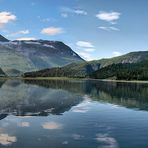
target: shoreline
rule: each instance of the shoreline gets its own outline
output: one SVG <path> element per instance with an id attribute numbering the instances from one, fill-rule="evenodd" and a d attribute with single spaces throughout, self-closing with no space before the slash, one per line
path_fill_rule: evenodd
<path id="1" fill-rule="evenodd" d="M 33 77 L 35 78 L 31 77 L 26 78 L 22 77 L 0 77 L 0 80 L 86 80 L 99 81 L 108 82 L 112 82 L 127 83 L 135 83 L 148 84 L 148 80 L 142 80 L 144 81 L 140 80 L 129 80 L 131 81 L 123 80 L 117 80 L 103 79 L 98 79 L 84 78 L 76 78 L 62 77 Z"/>

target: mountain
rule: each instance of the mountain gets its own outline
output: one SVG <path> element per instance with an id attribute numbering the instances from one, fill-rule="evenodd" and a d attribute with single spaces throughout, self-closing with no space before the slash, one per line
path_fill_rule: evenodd
<path id="1" fill-rule="evenodd" d="M 25 73 L 24 76 L 27 77 L 56 77 L 54 76 L 63 77 L 85 77 L 89 75 L 98 70 L 113 64 L 120 64 L 118 63 L 124 64 L 128 63 L 130 64 L 134 63 L 138 63 L 145 60 L 148 60 L 148 51 L 141 51 L 139 52 L 132 52 L 125 55 L 108 59 L 104 59 L 87 62 L 75 63 L 70 64 L 65 66 L 61 68 L 54 68 L 42 70 L 37 72 Z"/>
<path id="2" fill-rule="evenodd" d="M 91 78 L 98 79 L 109 79 L 126 80 L 148 80 L 148 60 L 144 61 L 136 63 L 127 63 L 113 64 L 98 70 L 94 72 L 90 75 Z"/>
<path id="3" fill-rule="evenodd" d="M 84 60 L 69 47 L 62 42 L 56 41 L 39 40 L 21 41 L 7 41 L 7 39 L 5 40 L 1 35 L 0 40 L 1 40 L 0 45 L 0 66 L 7 75 L 10 76 L 14 75 L 19 74 L 19 75 L 25 72 L 41 70 L 42 69 L 48 68 L 65 66 L 66 65 L 75 62 L 73 63 L 79 62 L 83 62 Z"/>
<path id="4" fill-rule="evenodd" d="M 6 76 L 6 75 L 2 69 L 0 67 L 0 77 L 2 77 Z"/>
<path id="5" fill-rule="evenodd" d="M 20 71 L 15 69 L 6 69 L 5 72 L 7 75 L 8 76 L 15 77 L 20 76 L 24 73 Z"/>
<path id="6" fill-rule="evenodd" d="M 7 42 L 10 41 L 1 35 L 0 36 L 0 42 Z"/>

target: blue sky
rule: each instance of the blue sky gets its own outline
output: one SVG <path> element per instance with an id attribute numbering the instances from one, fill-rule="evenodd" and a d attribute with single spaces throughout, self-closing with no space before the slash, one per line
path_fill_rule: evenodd
<path id="1" fill-rule="evenodd" d="M 148 50 L 147 46 L 148 32 L 147 25 L 148 27 L 148 10 L 147 8 L 148 4 L 148 0 L 0 0 L 0 33 L 9 39 L 13 40 L 18 39 L 37 39 L 58 40 L 62 41 L 67 44 L 75 51 L 87 60 L 91 60 L 95 59 L 106 58 L 116 56 L 127 53 L 133 51 Z"/>

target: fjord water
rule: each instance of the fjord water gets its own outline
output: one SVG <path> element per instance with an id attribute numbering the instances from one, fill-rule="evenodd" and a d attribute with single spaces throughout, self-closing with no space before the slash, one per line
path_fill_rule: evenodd
<path id="1" fill-rule="evenodd" d="M 0 80 L 0 147 L 20 148 L 50 148 L 115 148 L 148 148 L 148 84 L 123 83 L 111 82 L 92 81 L 88 80 L 84 81 L 76 80 L 25 80 L 24 81 L 18 80 Z"/>

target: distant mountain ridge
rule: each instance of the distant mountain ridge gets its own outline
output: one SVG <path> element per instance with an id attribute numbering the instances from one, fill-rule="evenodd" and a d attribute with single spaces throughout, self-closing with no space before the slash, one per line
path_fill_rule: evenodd
<path id="1" fill-rule="evenodd" d="M 10 41 L 1 35 L 0 36 L 0 42 L 7 42 Z"/>
<path id="2" fill-rule="evenodd" d="M 55 68 L 47 69 L 35 72 L 27 73 L 24 74 L 25 77 L 86 77 L 93 73 L 94 72 L 110 65 L 115 64 L 124 64 L 129 63 L 129 64 L 142 62 L 143 61 L 148 60 L 148 51 L 142 51 L 138 52 L 133 52 L 126 54 L 122 56 L 112 58 L 108 59 L 104 59 L 87 62 L 75 63 L 70 64 L 65 66 L 61 68 Z"/>
<path id="3" fill-rule="evenodd" d="M 113 64 L 106 67 L 100 69 L 96 71 L 89 75 L 91 76 L 88 77 L 95 79 L 106 79 L 123 80 L 148 80 L 148 60 L 146 60 L 136 63 L 125 63 Z"/>
<path id="4" fill-rule="evenodd" d="M 64 66 L 71 63 L 83 62 L 84 60 L 68 46 L 63 43 L 64 42 L 56 41 L 40 40 L 20 41 L 10 41 L 6 39 L 2 36 L 0 36 L 0 68 L 9 76 L 17 76 L 22 74 L 23 73 L 31 71 L 35 71 L 47 68 L 58 67 Z"/>
<path id="5" fill-rule="evenodd" d="M 26 77 L 30 76 L 37 77 L 54 77 L 58 76 L 59 77 L 63 76 L 70 77 L 86 77 L 90 75 L 96 71 L 114 64 L 130 64 L 137 63 L 148 60 L 148 51 L 145 51 L 133 52 L 117 57 L 106 59 L 97 60 L 91 61 L 88 62 L 84 60 L 68 46 L 66 45 L 62 42 L 58 41 L 38 40 L 20 41 L 16 40 L 14 41 L 10 41 L 4 37 L 0 35 L 0 60 L 1 76 L 14 76 L 14 77 L 23 75 Z"/>

